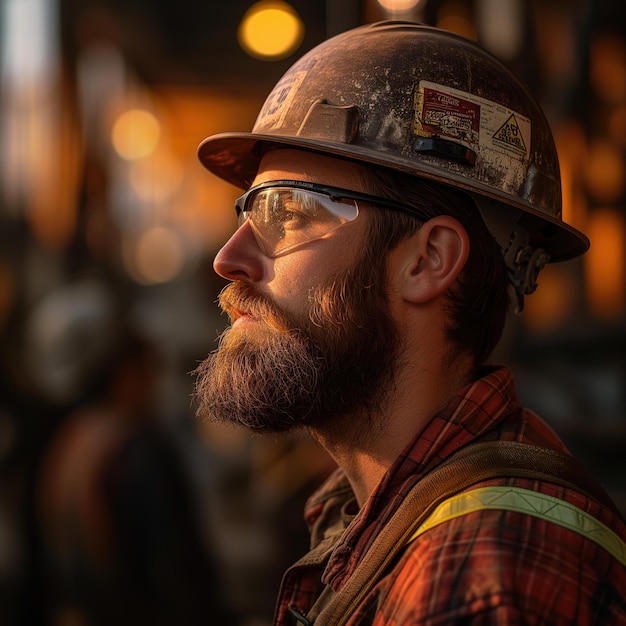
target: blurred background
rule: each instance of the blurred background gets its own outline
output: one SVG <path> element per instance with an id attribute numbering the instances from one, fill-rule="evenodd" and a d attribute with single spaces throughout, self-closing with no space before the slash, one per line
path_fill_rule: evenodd
<path id="1" fill-rule="evenodd" d="M 619 0 L 266 0 L 0 0 L 0 624 L 25 626 L 269 624 L 281 571 L 307 547 L 301 510 L 305 497 L 333 467 L 323 452 L 304 438 L 261 439 L 235 429 L 195 421 L 192 405 L 193 369 L 213 347 L 226 322 L 214 302 L 223 283 L 211 270 L 212 257 L 235 228 L 233 201 L 240 192 L 201 169 L 195 149 L 204 136 L 223 130 L 249 130 L 268 91 L 294 60 L 327 37 L 360 24 L 390 17 L 422 21 L 477 39 L 519 72 L 542 102 L 555 132 L 561 160 L 566 221 L 589 234 L 593 246 L 584 259 L 546 268 L 522 316 L 511 320 L 495 359 L 513 366 L 523 401 L 545 417 L 626 510 L 626 4 Z"/>

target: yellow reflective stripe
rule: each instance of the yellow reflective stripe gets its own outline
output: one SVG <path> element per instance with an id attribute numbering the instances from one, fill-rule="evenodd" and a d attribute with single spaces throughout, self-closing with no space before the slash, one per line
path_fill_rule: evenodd
<path id="1" fill-rule="evenodd" d="M 425 532 L 440 524 L 472 512 L 490 509 L 495 510 L 508 510 L 527 514 L 556 524 L 578 533 L 606 550 L 626 567 L 626 543 L 613 531 L 597 519 L 575 506 L 557 498 L 525 489 L 495 486 L 474 489 L 470 491 L 458 494 L 442 502 L 408 539 L 409 543 Z"/>

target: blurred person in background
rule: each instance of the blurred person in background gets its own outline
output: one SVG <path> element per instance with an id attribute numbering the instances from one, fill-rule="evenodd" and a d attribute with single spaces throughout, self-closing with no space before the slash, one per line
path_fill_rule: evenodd
<path id="1" fill-rule="evenodd" d="M 576 258 L 588 249 L 587 237 L 562 221 L 558 158 L 550 129 L 540 106 L 510 70 L 476 44 L 448 32 L 411 23 L 392 22 L 369 25 L 338 35 L 312 50 L 286 72 L 267 99 L 251 132 L 224 133 L 207 138 L 198 149 L 201 162 L 213 173 L 246 191 L 236 203 L 240 226 L 214 259 L 215 271 L 231 282 L 220 295 L 220 305 L 233 321 L 218 347 L 197 370 L 198 414 L 203 418 L 239 424 L 262 434 L 304 429 L 330 453 L 340 467 L 308 501 L 305 513 L 311 536 L 311 551 L 284 574 L 274 623 L 331 625 L 626 624 L 626 528 L 620 512 L 544 421 L 520 404 L 509 368 L 488 363 L 511 306 L 520 312 L 546 263 Z"/>
<path id="2" fill-rule="evenodd" d="M 154 404 L 161 360 L 155 346 L 127 323 L 106 287 L 96 280 L 78 280 L 50 293 L 35 309 L 29 324 L 30 350 L 38 389 L 52 401 L 71 407 L 47 442 L 39 468 L 35 510 L 41 566 L 41 618 L 52 624 L 102 624 L 200 625 L 212 620 L 229 626 L 238 623 L 223 592 L 211 530 L 204 528 L 198 505 L 199 498 L 177 442 L 183 423 L 167 424 L 156 414 Z"/>

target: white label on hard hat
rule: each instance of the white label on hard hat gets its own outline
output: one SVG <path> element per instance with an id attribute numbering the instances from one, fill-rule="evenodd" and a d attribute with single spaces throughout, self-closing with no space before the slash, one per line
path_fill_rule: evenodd
<path id="1" fill-rule="evenodd" d="M 278 83 L 266 100 L 257 118 L 262 125 L 255 127 L 255 131 L 273 129 L 281 126 L 293 100 L 296 95 L 299 88 L 307 73 L 306 71 L 301 71 L 286 74 Z"/>
<path id="2" fill-rule="evenodd" d="M 422 80 L 417 88 L 414 98 L 415 116 L 413 130 L 415 134 L 425 137 L 438 136 L 465 145 L 480 155 L 483 165 L 487 164 L 496 165 L 497 159 L 504 156 L 524 162 L 528 161 L 530 149 L 531 123 L 529 118 L 497 103 L 456 89 Z"/>

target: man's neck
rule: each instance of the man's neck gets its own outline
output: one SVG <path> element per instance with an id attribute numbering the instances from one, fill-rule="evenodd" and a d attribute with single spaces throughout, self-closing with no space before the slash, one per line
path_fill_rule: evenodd
<path id="1" fill-rule="evenodd" d="M 422 430 L 434 416 L 446 407 L 454 395 L 470 381 L 469 368 L 458 366 L 437 372 L 431 367 L 420 371 L 405 367 L 403 380 L 399 380 L 392 397 L 387 398 L 376 418 L 356 414 L 342 418 L 340 424 L 332 423 L 328 426 L 310 431 L 312 436 L 322 445 L 344 471 L 352 486 L 359 506 L 363 505 L 390 467 L 418 432 Z"/>

